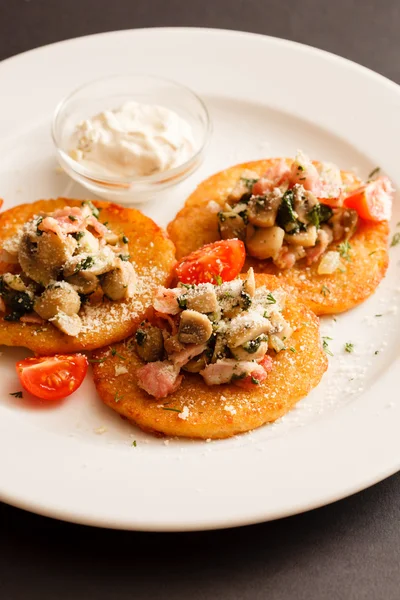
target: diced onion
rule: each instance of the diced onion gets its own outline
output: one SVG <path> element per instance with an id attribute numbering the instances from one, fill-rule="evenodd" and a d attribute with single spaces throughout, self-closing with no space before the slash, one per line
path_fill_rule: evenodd
<path id="1" fill-rule="evenodd" d="M 340 264 L 340 256 L 339 252 L 335 251 L 328 251 L 322 258 L 319 264 L 318 269 L 318 274 L 321 275 L 331 274 L 335 272 L 339 268 Z"/>

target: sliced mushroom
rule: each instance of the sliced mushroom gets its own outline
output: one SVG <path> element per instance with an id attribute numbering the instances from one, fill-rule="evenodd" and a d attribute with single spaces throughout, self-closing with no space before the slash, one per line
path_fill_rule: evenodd
<path id="1" fill-rule="evenodd" d="M 108 272 L 112 270 L 118 266 L 120 260 L 109 246 L 104 246 L 94 255 L 83 253 L 77 254 L 70 259 L 64 267 L 64 277 L 68 278 L 77 273 L 83 271 L 89 272 L 98 276 Z"/>
<path id="2" fill-rule="evenodd" d="M 247 169 L 242 172 L 241 177 L 237 181 L 235 185 L 232 189 L 228 197 L 228 201 L 231 203 L 235 203 L 240 201 L 244 194 L 250 193 L 254 183 L 261 177 L 256 172 Z"/>
<path id="3" fill-rule="evenodd" d="M 105 274 L 102 279 L 101 286 L 105 294 L 110 300 L 117 301 L 130 298 L 134 295 L 136 287 L 136 282 L 137 280 L 135 271 L 133 265 L 129 262 L 119 260 L 117 268 Z"/>
<path id="4" fill-rule="evenodd" d="M 46 320 L 50 320 L 60 313 L 70 316 L 77 314 L 80 310 L 81 302 L 79 295 L 75 289 L 71 285 L 66 282 L 60 282 L 46 288 L 40 297 L 35 300 L 34 307 L 35 312 L 41 317 Z"/>
<path id="5" fill-rule="evenodd" d="M 21 292 L 26 292 L 30 295 L 32 295 L 31 291 L 28 287 L 23 280 L 20 275 L 13 274 L 9 273 L 5 273 L 2 277 L 4 282 L 7 286 L 13 290 Z"/>
<path id="6" fill-rule="evenodd" d="M 293 330 L 288 322 L 284 318 L 280 312 L 274 311 L 270 316 L 270 322 L 274 329 L 273 333 L 277 337 L 284 341 L 289 338 L 293 334 Z"/>
<path id="7" fill-rule="evenodd" d="M 215 290 L 213 284 L 203 284 L 187 292 L 186 296 L 186 307 L 191 310 L 197 311 L 201 313 L 213 313 L 217 312 L 219 307 Z"/>
<path id="8" fill-rule="evenodd" d="M 303 186 L 296 184 L 293 188 L 293 207 L 297 215 L 297 219 L 301 222 L 305 224 L 309 224 L 309 212 L 318 204 L 318 200 L 311 192 L 304 190 Z"/>
<path id="9" fill-rule="evenodd" d="M 239 239 L 244 240 L 246 236 L 246 224 L 243 218 L 237 213 L 233 211 L 227 212 L 218 212 L 218 227 L 221 238 L 225 240 L 228 239 L 238 238 Z"/>
<path id="10" fill-rule="evenodd" d="M 358 213 L 354 210 L 350 209 L 338 208 L 339 209 L 334 209 L 334 213 L 329 222 L 332 228 L 333 239 L 337 241 L 343 238 L 347 241 L 353 235 L 357 227 L 358 221 Z"/>
<path id="11" fill-rule="evenodd" d="M 252 196 L 248 204 L 248 218 L 249 222 L 258 227 L 271 227 L 275 225 L 278 209 L 281 202 L 282 194 L 278 188 L 277 188 L 266 195 L 258 195 Z"/>
<path id="12" fill-rule="evenodd" d="M 192 359 L 182 367 L 183 370 L 192 373 L 198 373 L 205 368 L 207 364 L 207 360 L 206 355 L 207 354 L 203 353 L 198 356 Z"/>
<path id="13" fill-rule="evenodd" d="M 241 360 L 245 361 L 250 360 L 258 360 L 264 357 L 264 356 L 268 350 L 268 338 L 265 336 L 259 336 L 259 337 L 249 341 L 249 342 L 232 350 L 232 354 L 237 360 Z"/>
<path id="14" fill-rule="evenodd" d="M 201 344 L 207 342 L 210 338 L 213 332 L 212 325 L 209 319 L 203 314 L 193 310 L 184 310 L 181 315 L 178 334 L 178 338 L 181 343 L 188 344 Z"/>
<path id="15" fill-rule="evenodd" d="M 154 362 L 163 359 L 164 349 L 163 336 L 161 330 L 144 321 L 138 329 L 135 335 L 135 347 L 138 355 L 144 362 Z"/>
<path id="16" fill-rule="evenodd" d="M 317 238 L 317 228 L 313 225 L 309 225 L 305 231 L 300 231 L 294 234 L 285 234 L 284 238 L 287 243 L 294 246 L 311 247 L 315 245 Z"/>
<path id="17" fill-rule="evenodd" d="M 277 255 L 282 246 L 285 233 L 280 227 L 275 226 L 273 227 L 256 229 L 251 237 L 246 240 L 246 246 L 249 254 L 257 258 L 262 259 L 272 258 Z"/>
<path id="18" fill-rule="evenodd" d="M 81 332 L 82 328 L 82 322 L 80 318 L 77 314 L 67 315 L 63 312 L 59 312 L 59 313 L 50 319 L 48 320 L 62 332 L 72 337 L 76 336 Z"/>
<path id="19" fill-rule="evenodd" d="M 58 235 L 52 232 L 44 232 L 40 235 L 33 235 L 29 233 L 25 233 L 22 238 L 19 248 L 18 258 L 22 269 L 25 274 L 39 284 L 46 285 L 56 278 L 66 262 L 70 260 L 76 248 L 77 244 L 76 240 L 71 236 L 66 236 L 61 239 Z"/>
<path id="20" fill-rule="evenodd" d="M 248 271 L 245 279 L 243 283 L 243 289 L 245 293 L 246 293 L 252 298 L 254 297 L 256 288 L 255 280 L 254 271 L 252 267 L 250 267 Z"/>
<path id="21" fill-rule="evenodd" d="M 263 334 L 267 334 L 271 332 L 272 326 L 270 320 L 264 317 L 254 310 L 252 310 L 240 314 L 232 320 L 226 335 L 229 348 L 237 348 L 258 337 Z"/>
<path id="22" fill-rule="evenodd" d="M 164 348 L 168 355 L 174 354 L 179 352 L 185 349 L 185 346 L 178 340 L 178 334 L 172 335 L 165 330 L 162 330 L 162 332 L 164 343 Z"/>
<path id="23" fill-rule="evenodd" d="M 97 289 L 99 282 L 97 276 L 92 273 L 86 271 L 82 271 L 78 273 L 67 278 L 67 282 L 72 285 L 77 292 L 81 294 L 86 295 L 93 293 Z"/>

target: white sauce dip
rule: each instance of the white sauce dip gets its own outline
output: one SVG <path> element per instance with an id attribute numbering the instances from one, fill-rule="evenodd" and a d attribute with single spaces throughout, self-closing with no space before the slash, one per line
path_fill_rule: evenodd
<path id="1" fill-rule="evenodd" d="M 116 110 L 107 110 L 79 123 L 71 139 L 70 156 L 94 173 L 107 176 L 132 178 L 148 176 L 174 168 L 186 162 L 194 153 L 194 141 L 191 126 L 175 112 L 163 106 L 141 104 L 130 100 Z"/>

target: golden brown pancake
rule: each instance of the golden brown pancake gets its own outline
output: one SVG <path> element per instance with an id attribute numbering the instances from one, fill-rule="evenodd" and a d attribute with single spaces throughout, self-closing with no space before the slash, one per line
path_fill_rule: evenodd
<path id="1" fill-rule="evenodd" d="M 248 392 L 232 384 L 227 385 L 207 386 L 200 375 L 185 373 L 183 383 L 176 392 L 161 400 L 157 400 L 138 387 L 135 371 L 144 364 L 136 354 L 132 340 L 99 350 L 94 353 L 95 362 L 93 366 L 94 381 L 98 392 L 104 403 L 146 431 L 165 435 L 207 439 L 225 438 L 254 429 L 266 423 L 274 421 L 285 414 L 319 383 L 327 367 L 327 359 L 320 342 L 318 318 L 304 305 L 289 296 L 283 314 L 292 326 L 297 328 L 290 339 L 288 349 L 276 355 L 272 352 L 273 368 L 266 380 Z M 268 275 L 256 275 L 257 286 L 265 285 L 269 289 L 273 290 L 280 286 L 280 281 Z M 189 411 L 186 419 L 182 417 Z"/>
<path id="2" fill-rule="evenodd" d="M 48 322 L 42 325 L 3 321 L 0 317 L 0 345 L 27 347 L 36 353 L 43 355 L 93 349 L 120 341 L 134 332 L 146 308 L 151 302 L 153 292 L 158 285 L 168 285 L 171 269 L 175 263 L 174 246 L 163 230 L 150 219 L 137 210 L 102 201 L 94 201 L 94 205 L 101 210 L 100 220 L 108 223 L 108 228 L 118 234 L 125 234 L 129 239 L 129 248 L 131 259 L 138 276 L 138 289 L 134 297 L 126 301 L 114 302 L 106 299 L 98 306 L 84 306 L 79 313 L 83 322 L 83 330 L 77 337 L 71 337 L 64 334 Z M 83 201 L 60 198 L 55 200 L 43 200 L 14 207 L 0 214 L 0 248 L 5 240 L 15 234 L 23 224 L 40 212 L 51 212 L 67 206 L 80 206 Z M 0 274 L 8 271 L 8 265 L 0 262 Z"/>
<path id="3" fill-rule="evenodd" d="M 388 244 L 389 226 L 387 222 L 375 223 L 360 219 L 356 233 L 350 239 L 351 249 L 349 255 L 350 260 L 343 260 L 342 272 L 338 270 L 329 275 L 318 275 L 318 263 L 307 267 L 303 261 L 286 270 L 279 270 L 271 260 L 260 260 L 248 256 L 244 270 L 252 265 L 256 272 L 277 275 L 285 286 L 290 286 L 300 294 L 302 301 L 319 315 L 343 312 L 361 303 L 373 293 L 384 276 L 388 266 Z M 246 168 L 262 176 L 276 159 L 268 159 L 237 165 L 215 174 L 200 184 L 187 200 L 183 208 L 168 226 L 168 232 L 176 247 L 176 255 L 178 260 L 204 245 L 219 240 L 217 212 L 212 212 L 206 207 L 211 200 L 223 207 L 231 190 Z M 342 178 L 350 190 L 360 186 L 360 181 L 350 172 L 342 171 Z M 338 242 L 329 245 L 328 250 L 337 250 Z M 293 161 L 286 159 L 289 165 Z"/>

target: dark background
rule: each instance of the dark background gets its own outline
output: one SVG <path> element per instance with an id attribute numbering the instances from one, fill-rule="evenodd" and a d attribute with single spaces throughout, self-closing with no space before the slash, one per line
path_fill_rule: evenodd
<path id="1" fill-rule="evenodd" d="M 0 600 L 79 600 L 160 599 L 205 600 L 212 599 L 325 600 L 400 600 L 400 478 L 399 474 L 372 488 L 331 506 L 280 521 L 227 531 L 180 534 L 153 534 L 107 531 L 53 521 L 0 504 Z M 0 0 L 0 59 L 55 41 L 108 30 L 155 26 L 199 26 L 247 30 L 295 40 L 334 52 L 367 66 L 400 83 L 400 1 L 393 0 L 185 0 Z"/>

